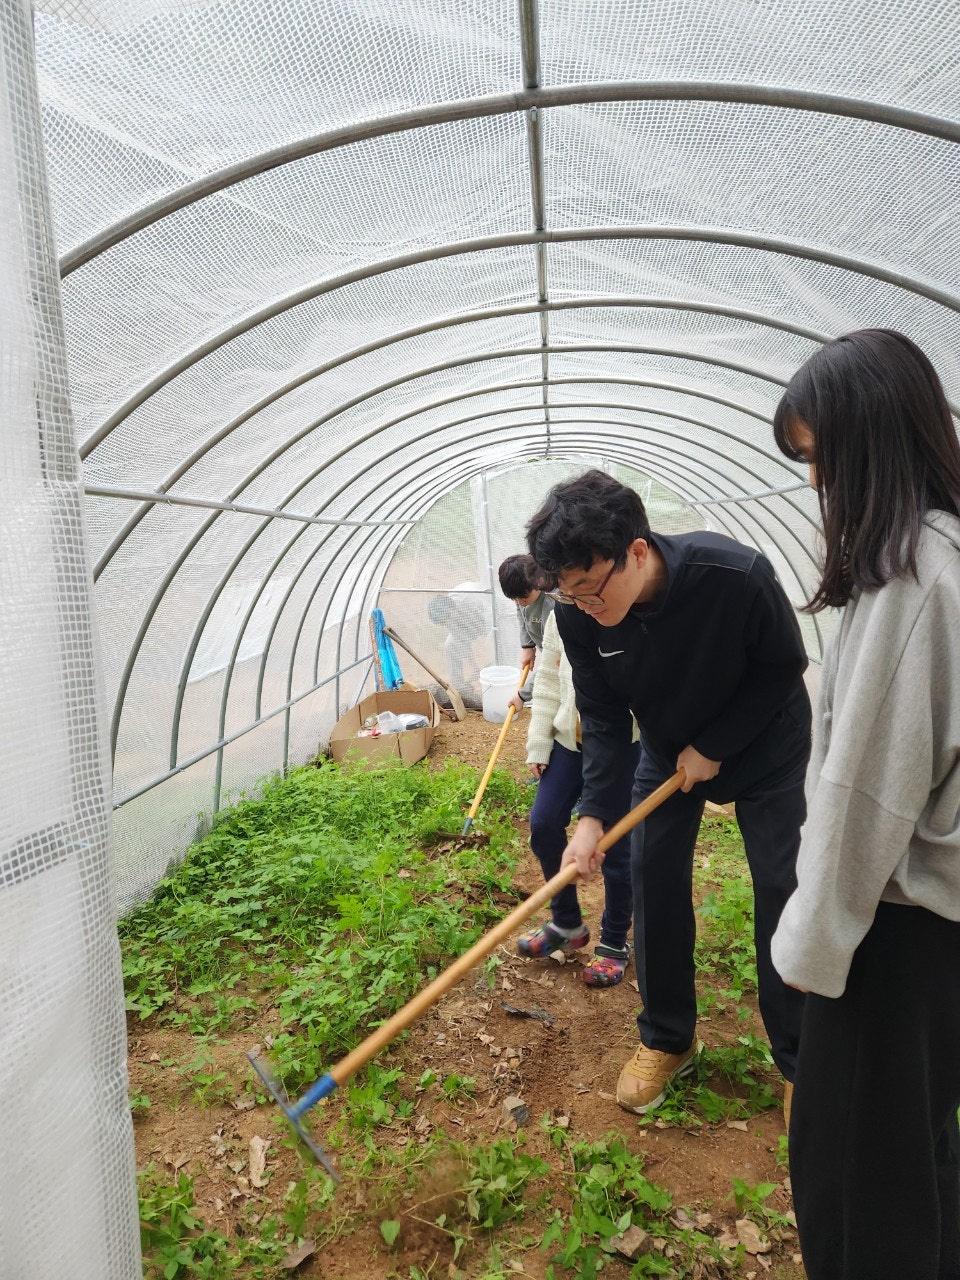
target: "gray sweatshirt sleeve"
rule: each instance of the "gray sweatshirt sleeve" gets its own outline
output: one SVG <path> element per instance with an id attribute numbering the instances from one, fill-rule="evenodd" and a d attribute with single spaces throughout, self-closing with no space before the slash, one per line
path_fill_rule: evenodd
<path id="1" fill-rule="evenodd" d="M 536 647 L 536 640 L 531 636 L 527 627 L 524 608 L 516 605 L 520 634 L 519 639 L 521 648 Z"/>
<path id="2" fill-rule="evenodd" d="M 939 786 L 955 792 L 960 719 L 951 646 L 956 632 L 956 602 L 927 592 L 912 580 L 897 580 L 847 606 L 839 637 L 832 703 L 828 686 L 816 724 L 814 754 L 807 786 L 808 811 L 797 864 L 798 888 L 787 903 L 772 944 L 773 963 L 785 981 L 832 998 L 843 994 L 853 954 L 871 925 L 881 896 L 894 901 L 917 901 L 915 894 L 900 889 L 924 874 L 915 855 L 911 864 L 911 847 L 924 810 L 936 809 Z M 945 833 L 956 843 L 956 812 Z M 960 852 L 953 847 L 953 874 L 956 878 Z"/>

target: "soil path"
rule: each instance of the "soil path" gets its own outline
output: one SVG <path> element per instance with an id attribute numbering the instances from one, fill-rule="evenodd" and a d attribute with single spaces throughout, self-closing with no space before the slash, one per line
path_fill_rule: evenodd
<path id="1" fill-rule="evenodd" d="M 377 1143 L 400 1151 L 438 1129 L 463 1142 L 489 1141 L 515 1125 L 503 1117 L 503 1099 L 518 1094 L 531 1110 L 526 1149 L 533 1154 L 546 1150 L 547 1139 L 537 1123 L 546 1111 L 568 1119 L 570 1132 L 589 1140 L 617 1130 L 632 1150 L 644 1152 L 646 1175 L 672 1192 L 675 1206 L 708 1216 L 711 1231 L 734 1230 L 733 1178 L 778 1184 L 770 1202 L 781 1212 L 789 1211 L 789 1180 L 776 1158 L 783 1121 L 779 1106 L 746 1120 L 683 1128 L 641 1123 L 617 1107 L 613 1095 L 619 1069 L 636 1046 L 638 998 L 632 965 L 623 984 L 607 990 L 590 989 L 580 980 L 581 963 L 532 962 L 503 946 L 492 988 L 482 972 L 465 980 L 414 1026 L 406 1042 L 382 1055 L 381 1064 L 402 1066 L 406 1093 L 418 1100 L 410 1121 L 376 1130 Z M 297 1154 L 282 1140 L 283 1126 L 261 1106 L 247 1111 L 243 1084 L 250 1072 L 244 1056 L 256 1030 L 214 1047 L 215 1068 L 236 1084 L 237 1097 L 198 1108 L 185 1085 L 182 1064 L 197 1052 L 188 1035 L 166 1030 L 146 1032 L 131 1022 L 131 1093 L 149 1093 L 153 1105 L 136 1123 L 139 1168 L 152 1161 L 169 1173 L 182 1168 L 194 1177 L 199 1211 L 210 1224 L 226 1232 L 249 1230 L 250 1209 L 274 1210 L 297 1171 Z M 385 1280 L 417 1266 L 432 1276 L 451 1276 L 444 1237 L 426 1230 L 422 1238 L 402 1241 L 400 1254 L 386 1250 L 378 1223 L 394 1211 L 372 1186 L 347 1207 L 362 1213 L 343 1236 L 325 1245 L 292 1274 L 314 1280 Z M 470 711 L 464 723 L 443 722 L 429 756 L 432 766 L 454 757 L 482 770 L 501 728 Z M 751 1256 L 732 1275 L 746 1279 L 803 1280 L 795 1236 L 788 1232 L 769 1255 Z M 441 1079 L 451 1075 L 475 1077 L 474 1093 L 467 1100 L 437 1101 L 437 1089 L 417 1095 L 414 1084 L 427 1068 Z M 524 762 L 526 725 L 511 727 L 499 763 L 521 781 L 529 776 Z M 699 1025 L 700 1039 L 708 1046 L 732 1042 L 743 1029 L 732 1016 L 719 1015 Z M 249 1140 L 256 1136 L 269 1140 L 269 1186 L 259 1189 L 250 1184 Z M 540 870 L 528 847 L 515 884 L 518 900 L 543 883 Z M 597 928 L 603 891 L 599 879 L 581 890 L 587 923 Z M 537 1249 L 522 1253 L 521 1274 L 542 1278 L 547 1260 Z M 314 1129 L 327 1132 L 336 1108 L 314 1113 Z M 542 1010 L 549 1021 L 512 1015 L 505 1006 Z M 718 1094 L 730 1093 L 724 1080 L 707 1081 Z M 774 1071 L 767 1078 L 779 1097 L 781 1081 Z M 763 1035 L 754 1010 L 752 1030 Z M 482 830 L 482 806 L 475 825 Z"/>

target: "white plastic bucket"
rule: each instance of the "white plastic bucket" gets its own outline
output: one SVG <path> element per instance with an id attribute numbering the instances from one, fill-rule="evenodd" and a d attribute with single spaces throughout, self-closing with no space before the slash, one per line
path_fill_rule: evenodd
<path id="1" fill-rule="evenodd" d="M 492 723 L 502 723 L 506 718 L 511 697 L 517 690 L 520 680 L 521 672 L 518 667 L 496 665 L 483 668 L 479 673 L 483 717 Z"/>

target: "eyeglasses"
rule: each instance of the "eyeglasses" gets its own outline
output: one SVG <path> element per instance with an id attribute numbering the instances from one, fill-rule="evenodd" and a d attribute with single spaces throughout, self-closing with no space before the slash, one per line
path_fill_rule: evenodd
<path id="1" fill-rule="evenodd" d="M 614 573 L 618 568 L 616 560 L 594 593 L 588 594 L 570 594 L 557 590 L 548 591 L 544 593 L 559 603 L 590 606 L 603 605 L 602 593 Z"/>

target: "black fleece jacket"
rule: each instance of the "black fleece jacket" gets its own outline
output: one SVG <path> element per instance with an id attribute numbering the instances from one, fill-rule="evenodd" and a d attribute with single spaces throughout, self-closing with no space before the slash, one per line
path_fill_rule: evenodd
<path id="1" fill-rule="evenodd" d="M 772 565 L 761 553 L 716 533 L 698 532 L 672 536 L 654 534 L 649 540 L 666 562 L 667 588 L 650 605 L 634 606 L 618 626 L 604 627 L 573 605 L 559 605 L 556 610 L 559 631 L 572 668 L 583 738 L 583 788 L 580 813 L 608 822 L 620 817 L 613 794 L 617 773 L 612 764 L 631 742 L 631 711 L 648 745 L 672 762 L 690 743 L 708 759 L 724 762 L 748 750 L 779 710 L 800 693 L 807 661 L 796 616 L 775 576 Z"/>

